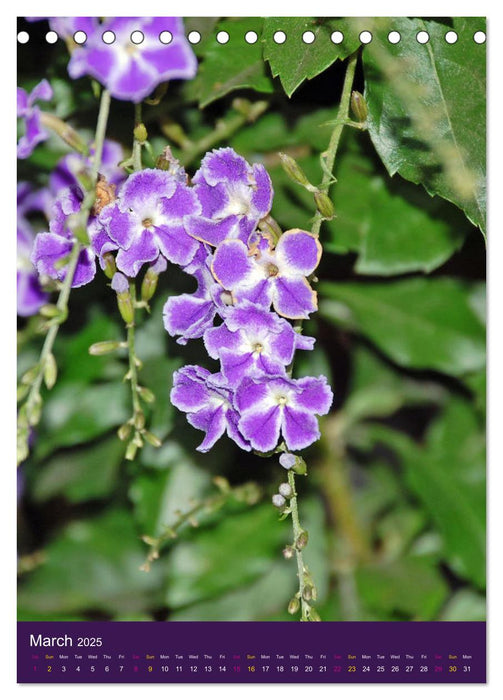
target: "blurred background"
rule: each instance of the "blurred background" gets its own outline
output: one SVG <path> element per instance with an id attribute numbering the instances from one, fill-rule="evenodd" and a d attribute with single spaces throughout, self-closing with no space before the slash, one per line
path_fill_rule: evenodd
<path id="1" fill-rule="evenodd" d="M 317 608 L 323 620 L 485 620 L 485 239 L 457 204 L 430 193 L 435 173 L 425 167 L 420 178 L 397 174 L 391 178 L 378 145 L 374 103 L 367 131 L 345 127 L 334 170 L 337 181 L 331 191 L 336 217 L 322 225 L 323 258 L 318 273 L 319 312 L 305 326 L 305 333 L 317 337 L 315 352 L 297 354 L 295 376 L 326 374 L 336 395 L 331 413 L 321 420 L 322 439 L 305 453 L 309 476 L 297 478 L 301 519 L 310 534 L 305 558 L 318 588 Z M 159 450 L 147 445 L 132 463 L 124 460 L 124 446 L 115 431 L 130 415 L 125 356 L 90 357 L 88 347 L 95 342 L 125 337 L 114 295 L 100 271 L 89 286 L 71 291 L 69 320 L 61 328 L 54 350 L 59 369 L 57 385 L 45 395 L 43 417 L 32 438 L 32 453 L 18 470 L 18 620 L 288 620 L 287 603 L 297 590 L 295 563 L 284 559 L 281 551 L 292 539 L 290 520 L 281 521 L 270 499 L 286 476 L 276 459 L 244 453 L 225 437 L 205 456 L 194 451 L 202 437 L 169 402 L 173 370 L 193 362 L 213 369 L 200 341 L 178 346 L 163 329 L 162 308 L 168 295 L 193 290 L 193 280 L 171 265 L 161 277 L 150 315 L 145 313 L 137 329 L 137 354 L 144 364 L 139 380 L 157 394 L 147 424 L 164 441 Z M 321 182 L 320 154 L 326 149 L 337 111 L 345 70 L 345 61 L 337 60 L 287 95 L 284 83 L 262 64 L 261 84 L 209 95 L 208 83 L 226 70 L 210 37 L 219 27 L 244 29 L 264 20 L 187 19 L 186 29 L 197 28 L 204 40 L 195 48 L 204 68 L 192 83 L 172 84 L 160 104 L 144 107 L 144 118 L 155 155 L 169 143 L 193 175 L 206 149 L 228 144 L 251 162 L 263 162 L 272 178 L 275 192 L 272 214 L 282 228 L 310 229 L 315 211 L 312 195 L 286 177 L 277 152 L 294 156 L 313 183 Z M 46 21 L 28 25 L 31 43 L 19 47 L 18 85 L 29 89 L 46 76 L 55 90 L 54 112 L 91 138 L 98 104 L 89 79 L 69 80 L 66 70 L 68 55 L 63 42 L 45 44 Z M 18 179 L 44 188 L 55 165 L 69 149 L 55 137 L 38 146 L 29 160 L 19 161 Z M 38 319 L 19 319 L 18 370 L 20 375 L 36 363 L 43 340 Z M 127 156 L 132 142 L 133 105 L 113 100 L 107 137 L 121 143 Z M 390 77 L 363 56 L 358 65 L 354 88 L 372 100 Z M 242 118 L 243 108 L 236 98 L 250 106 L 265 102 L 256 121 Z M 30 219 L 35 231 L 47 231 L 47 222 L 37 214 Z M 159 559 L 147 563 L 150 545 L 159 537 Z M 429 22 L 446 32 L 455 22 L 448 18 Z M 483 116 L 474 114 L 466 128 L 476 131 Z M 402 128 L 414 127 L 414 112 Z"/>

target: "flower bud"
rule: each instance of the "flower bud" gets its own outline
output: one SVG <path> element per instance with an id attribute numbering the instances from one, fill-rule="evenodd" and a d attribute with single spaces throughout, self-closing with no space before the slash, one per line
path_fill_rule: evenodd
<path id="1" fill-rule="evenodd" d="M 291 545 L 287 545 L 283 550 L 283 555 L 286 560 L 291 559 L 295 555 L 295 551 L 293 547 Z"/>
<path id="2" fill-rule="evenodd" d="M 313 599 L 313 590 L 312 586 L 308 585 L 307 585 L 303 587 L 302 595 L 303 599 L 307 602 L 308 602 Z"/>
<path id="3" fill-rule="evenodd" d="M 133 132 L 135 140 L 142 144 L 147 140 L 148 134 L 145 125 L 142 123 L 138 123 L 135 127 Z"/>
<path id="4" fill-rule="evenodd" d="M 40 112 L 40 120 L 42 125 L 54 132 L 73 149 L 85 156 L 89 156 L 89 150 L 88 146 L 79 135 L 71 126 L 55 115 L 47 112 Z"/>
<path id="5" fill-rule="evenodd" d="M 162 441 L 157 436 L 150 432 L 146 430 L 143 431 L 143 436 L 147 442 L 156 448 L 160 448 L 162 445 Z"/>
<path id="6" fill-rule="evenodd" d="M 113 275 L 111 286 L 113 290 L 117 292 L 117 301 L 119 310 L 122 317 L 126 324 L 131 325 L 134 321 L 134 308 L 132 298 L 129 289 L 129 284 L 127 278 L 122 273 L 118 272 Z"/>
<path id="7" fill-rule="evenodd" d="M 279 462 L 281 466 L 287 470 L 291 469 L 295 465 L 296 461 L 295 455 L 288 453 L 282 453 L 279 458 Z"/>
<path id="8" fill-rule="evenodd" d="M 128 445 L 126 451 L 125 457 L 128 461 L 132 461 L 135 457 L 137 452 L 138 447 L 132 440 Z"/>
<path id="9" fill-rule="evenodd" d="M 145 387 L 139 386 L 137 390 L 141 398 L 147 403 L 153 403 L 155 400 L 155 396 L 153 392 L 149 389 Z"/>
<path id="10" fill-rule="evenodd" d="M 108 341 L 102 341 L 95 343 L 89 347 L 88 351 L 90 355 L 97 356 L 105 355 L 114 352 L 124 346 L 123 342 L 110 340 Z"/>
<path id="11" fill-rule="evenodd" d="M 287 154 L 283 153 L 278 153 L 282 167 L 290 179 L 299 184 L 309 189 L 312 186 L 304 172 L 295 160 Z"/>
<path id="12" fill-rule="evenodd" d="M 52 304 L 45 304 L 39 309 L 39 313 L 46 318 L 54 318 L 60 315 L 61 311 L 56 305 Z"/>
<path id="13" fill-rule="evenodd" d="M 360 92 L 356 91 L 352 91 L 351 98 L 351 107 L 354 114 L 358 121 L 362 122 L 366 122 L 368 115 L 368 111 L 366 101 L 364 97 Z"/>
<path id="14" fill-rule="evenodd" d="M 117 271 L 115 260 L 114 256 L 110 253 L 105 253 L 103 258 L 104 265 L 103 270 L 106 276 L 110 279 L 112 279 Z"/>
<path id="15" fill-rule="evenodd" d="M 272 502 L 274 506 L 278 508 L 282 508 L 285 506 L 286 502 L 285 498 L 282 495 L 278 494 L 274 494 L 272 498 Z"/>
<path id="16" fill-rule="evenodd" d="M 295 546 L 297 550 L 301 550 L 305 548 L 307 546 L 308 540 L 308 535 L 307 531 L 303 530 L 298 536 L 295 542 Z"/>
<path id="17" fill-rule="evenodd" d="M 141 289 L 141 299 L 146 302 L 147 302 L 154 296 L 157 286 L 159 274 L 167 269 L 167 261 L 161 254 L 155 264 L 149 267 L 143 279 Z"/>
<path id="18" fill-rule="evenodd" d="M 335 213 L 332 201 L 326 193 L 319 190 L 315 192 L 314 197 L 315 203 L 318 210 L 324 218 L 329 220 L 334 217 Z"/>
<path id="19" fill-rule="evenodd" d="M 117 432 L 118 436 L 121 441 L 126 441 L 129 437 L 132 428 L 130 423 L 124 423 L 124 424 L 120 426 Z"/>
<path id="20" fill-rule="evenodd" d="M 45 360 L 44 369 L 44 381 L 48 389 L 52 389 L 56 382 L 57 376 L 57 366 L 55 358 L 53 354 L 49 353 Z"/>
<path id="21" fill-rule="evenodd" d="M 321 622 L 321 618 L 319 614 L 315 608 L 311 607 L 309 611 L 309 619 L 314 622 Z"/>
<path id="22" fill-rule="evenodd" d="M 305 462 L 302 457 L 297 456 L 295 464 L 292 469 L 296 474 L 301 475 L 306 475 L 307 473 L 307 466 Z"/>
<path id="23" fill-rule="evenodd" d="M 285 482 L 285 483 L 280 484 L 279 488 L 278 489 L 280 495 L 286 498 L 290 498 L 291 497 L 293 493 L 290 484 Z"/>
<path id="24" fill-rule="evenodd" d="M 34 382 L 38 375 L 39 371 L 39 365 L 37 364 L 28 370 L 24 373 L 21 379 L 21 383 L 25 385 L 30 385 Z"/>
<path id="25" fill-rule="evenodd" d="M 292 615 L 293 615 L 297 613 L 300 607 L 300 605 L 299 601 L 297 597 L 293 597 L 290 601 L 288 605 L 288 613 Z"/>
<path id="26" fill-rule="evenodd" d="M 36 394 L 26 405 L 26 414 L 29 426 L 34 426 L 38 424 L 40 420 L 41 416 L 42 408 L 42 399 L 40 394 Z"/>
<path id="27" fill-rule="evenodd" d="M 145 416 L 143 412 L 141 411 L 137 411 L 134 416 L 134 425 L 137 430 L 141 430 L 144 428 L 145 424 Z"/>

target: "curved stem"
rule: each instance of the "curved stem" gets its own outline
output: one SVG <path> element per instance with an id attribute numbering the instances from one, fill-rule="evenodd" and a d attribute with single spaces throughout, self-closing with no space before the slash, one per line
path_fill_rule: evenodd
<path id="1" fill-rule="evenodd" d="M 95 185 L 100 165 L 110 105 L 110 95 L 108 91 L 104 90 L 101 97 L 95 137 L 95 152 L 93 156 L 91 175 L 92 188 L 86 192 L 80 209 L 71 228 L 75 238 L 69 258 L 65 275 L 56 305 L 59 314 L 51 320 L 49 329 L 42 348 L 36 374 L 32 381 L 31 386 L 24 405 L 20 411 L 20 419 L 18 435 L 20 439 L 20 452 L 18 456 L 21 460 L 28 455 L 28 446 L 29 426 L 34 425 L 38 422 L 41 403 L 40 391 L 48 359 L 51 354 L 60 327 L 66 319 L 68 314 L 68 301 L 82 246 L 78 239 L 82 237 L 82 230 L 86 234 L 87 223 L 95 198 Z"/>
<path id="2" fill-rule="evenodd" d="M 133 143 L 133 151 L 132 153 L 133 167 L 136 172 L 142 169 L 142 164 L 141 151 L 142 145 L 135 135 Z M 141 102 L 136 104 L 135 105 L 135 127 L 139 125 L 142 121 L 142 107 Z"/>
<path id="3" fill-rule="evenodd" d="M 299 546 L 299 538 L 305 532 L 300 523 L 297 496 L 295 485 L 295 473 L 290 469 L 288 473 L 288 482 L 292 490 L 292 496 L 290 499 L 290 507 L 292 519 L 294 540 L 294 545 L 297 567 L 297 573 L 299 581 L 299 586 L 298 595 L 301 607 L 301 621 L 309 621 L 309 614 L 311 607 L 306 599 L 306 592 L 307 584 L 306 575 L 307 571 L 303 559 L 303 548 Z"/>

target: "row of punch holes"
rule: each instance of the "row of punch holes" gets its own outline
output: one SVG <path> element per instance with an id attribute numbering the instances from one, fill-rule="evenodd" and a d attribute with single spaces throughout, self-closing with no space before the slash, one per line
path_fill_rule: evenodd
<path id="1" fill-rule="evenodd" d="M 287 40 L 287 34 L 279 29 L 272 37 L 276 44 L 284 44 Z M 317 38 L 313 31 L 305 31 L 302 35 L 302 41 L 306 44 L 313 44 Z M 144 40 L 144 35 L 141 31 L 137 30 L 131 33 L 130 39 L 133 44 L 141 44 Z M 244 36 L 245 43 L 254 44 L 258 41 L 258 33 L 249 30 Z M 82 31 L 76 31 L 73 37 L 76 44 L 81 45 L 85 44 L 87 37 L 86 33 Z M 198 44 L 201 40 L 201 34 L 196 31 L 190 31 L 186 37 L 191 44 Z M 116 38 L 114 32 L 106 30 L 101 37 L 105 44 L 113 44 Z M 173 38 L 169 31 L 162 31 L 159 36 L 159 40 L 162 44 L 169 45 Z M 341 44 L 344 40 L 344 34 L 338 30 L 331 33 L 331 41 L 335 44 Z M 220 44 L 226 44 L 230 37 L 227 31 L 219 31 L 216 35 L 216 41 Z M 388 35 L 388 41 L 392 44 L 397 44 L 402 40 L 399 31 L 391 31 Z M 449 44 L 455 44 L 458 39 L 458 34 L 451 30 L 446 32 L 444 39 Z M 365 45 L 372 41 L 372 33 L 368 31 L 362 31 L 359 35 L 360 42 Z M 417 43 L 426 44 L 430 38 L 427 31 L 419 31 L 416 36 Z M 476 31 L 473 36 L 473 41 L 478 44 L 485 44 L 486 34 L 482 31 Z M 57 33 L 53 31 L 48 31 L 45 37 L 48 44 L 55 44 L 59 38 Z M 18 43 L 23 44 L 28 43 L 30 37 L 27 31 L 22 31 L 17 34 Z"/>

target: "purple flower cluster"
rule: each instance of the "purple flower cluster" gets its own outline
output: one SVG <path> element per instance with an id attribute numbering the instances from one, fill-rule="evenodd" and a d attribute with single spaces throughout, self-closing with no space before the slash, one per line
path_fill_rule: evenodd
<path id="1" fill-rule="evenodd" d="M 74 44 L 68 70 L 72 79 L 87 75 L 96 79 L 108 89 L 112 97 L 137 103 L 148 97 L 159 84 L 175 79 L 192 79 L 197 72 L 197 60 L 185 36 L 182 19 L 174 17 L 129 17 L 107 18 L 101 22 L 96 18 L 88 17 L 50 18 L 51 29 L 70 42 L 78 30 L 84 32 L 87 38 L 83 45 Z M 133 43 L 132 34 L 140 31 L 144 38 L 138 43 Z M 111 43 L 106 43 L 102 37 L 106 33 L 114 38 Z"/>
<path id="2" fill-rule="evenodd" d="M 182 170 L 176 169 L 176 175 L 144 171 L 130 177 L 113 207 L 101 214 L 109 236 L 116 244 L 129 246 L 115 258 L 117 267 L 127 274 L 137 274 L 130 264 L 128 252 L 134 245 L 140 260 L 151 263 L 157 253 L 178 264 L 197 281 L 197 288 L 193 293 L 170 297 L 164 307 L 165 329 L 183 345 L 190 339 L 202 337 L 209 356 L 220 362 L 220 370 L 213 374 L 200 366 L 190 365 L 175 372 L 171 399 L 173 404 L 186 413 L 190 424 L 204 432 L 206 436 L 197 449 L 206 453 L 225 432 L 244 450 L 272 451 L 282 437 L 289 450 L 302 450 L 320 437 L 316 415 L 328 413 L 333 396 L 325 377 L 292 379 L 288 370 L 297 349 L 312 350 L 315 339 L 298 334 L 287 319 L 305 319 L 317 308 L 317 299 L 307 280 L 319 263 L 321 248 L 317 236 L 297 229 L 285 232 L 276 243 L 257 226 L 270 212 L 273 194 L 272 183 L 262 165 L 251 166 L 229 147 L 207 154 L 189 187 Z M 179 244 L 175 248 L 169 236 L 174 232 Z"/>

